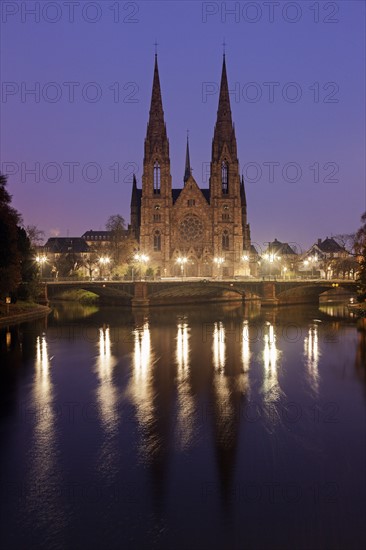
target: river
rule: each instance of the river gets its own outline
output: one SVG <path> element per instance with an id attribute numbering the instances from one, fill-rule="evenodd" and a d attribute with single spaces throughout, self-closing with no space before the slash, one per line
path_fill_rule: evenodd
<path id="1" fill-rule="evenodd" d="M 366 488 L 365 465 L 366 332 L 359 331 L 355 320 L 344 305 L 302 306 L 263 310 L 258 305 L 180 306 L 133 311 L 126 309 L 58 303 L 49 318 L 1 329 L 0 336 L 0 455 L 1 475 L 0 530 L 3 549 L 135 549 L 225 549 L 358 550 L 365 547 Z"/>

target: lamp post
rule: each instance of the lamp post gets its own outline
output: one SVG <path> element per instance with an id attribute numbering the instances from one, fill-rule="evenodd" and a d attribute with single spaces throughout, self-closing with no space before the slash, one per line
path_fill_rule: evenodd
<path id="1" fill-rule="evenodd" d="M 109 264 L 110 262 L 110 258 L 106 256 L 103 256 L 99 258 L 100 270 L 100 278 L 102 278 L 102 272 L 104 275 L 104 270 L 105 266 Z"/>
<path id="2" fill-rule="evenodd" d="M 142 278 L 142 264 L 147 263 L 149 259 L 150 258 L 146 255 L 142 253 L 136 253 L 134 257 L 134 259 L 139 265 L 140 277 L 140 281 Z"/>
<path id="3" fill-rule="evenodd" d="M 45 255 L 39 255 L 36 257 L 36 261 L 40 267 L 40 277 L 42 280 L 43 272 L 43 266 L 45 262 L 46 264 L 47 258 Z"/>
<path id="4" fill-rule="evenodd" d="M 220 279 L 221 270 L 221 267 L 225 260 L 223 257 L 215 257 L 214 260 L 218 267 L 218 273 Z"/>
<path id="5" fill-rule="evenodd" d="M 184 277 L 184 267 L 187 262 L 188 261 L 186 257 L 178 257 L 176 261 L 180 265 L 181 273 L 182 281 Z"/>

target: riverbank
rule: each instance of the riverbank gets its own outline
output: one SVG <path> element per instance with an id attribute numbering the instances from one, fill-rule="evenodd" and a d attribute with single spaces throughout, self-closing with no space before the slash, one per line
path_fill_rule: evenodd
<path id="1" fill-rule="evenodd" d="M 51 311 L 50 307 L 30 302 L 19 301 L 16 303 L 8 306 L 1 304 L 0 307 L 0 326 L 18 323 L 35 319 L 48 315 Z"/>

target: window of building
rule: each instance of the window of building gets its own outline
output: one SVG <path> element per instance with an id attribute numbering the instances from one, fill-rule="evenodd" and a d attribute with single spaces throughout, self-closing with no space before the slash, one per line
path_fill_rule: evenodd
<path id="1" fill-rule="evenodd" d="M 160 186 L 161 180 L 160 182 L 161 172 L 159 162 L 155 161 L 154 166 L 154 193 L 156 194 L 160 194 Z"/>
<path id="2" fill-rule="evenodd" d="M 159 230 L 156 230 L 154 233 L 154 251 L 160 251 L 161 249 L 161 235 Z"/>
<path id="3" fill-rule="evenodd" d="M 222 193 L 223 194 L 228 194 L 228 184 L 229 186 L 228 177 L 228 164 L 226 160 L 225 159 L 222 163 L 221 170 Z"/>
<path id="4" fill-rule="evenodd" d="M 225 250 L 229 250 L 229 234 L 228 230 L 224 230 L 222 236 L 222 249 Z"/>
<path id="5" fill-rule="evenodd" d="M 230 215 L 227 213 L 223 213 L 222 216 L 222 221 L 229 221 L 230 219 Z"/>
<path id="6" fill-rule="evenodd" d="M 161 220 L 161 215 L 159 214 L 154 214 L 153 217 L 153 221 L 156 222 L 160 222 Z"/>
<path id="7" fill-rule="evenodd" d="M 194 206 L 195 206 L 195 199 L 188 199 L 187 203 L 189 207 Z"/>

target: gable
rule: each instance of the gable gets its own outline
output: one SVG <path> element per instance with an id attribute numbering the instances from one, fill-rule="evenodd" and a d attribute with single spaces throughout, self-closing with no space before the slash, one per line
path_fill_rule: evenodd
<path id="1" fill-rule="evenodd" d="M 187 181 L 185 186 L 180 191 L 179 195 L 178 195 L 174 204 L 174 207 L 183 207 L 188 206 L 188 200 L 194 200 L 195 202 L 194 206 L 201 208 L 209 208 L 207 193 L 205 195 L 203 192 L 198 186 L 196 182 L 192 176 L 190 176 Z M 203 191 L 209 191 L 208 189 Z"/>

